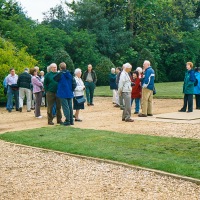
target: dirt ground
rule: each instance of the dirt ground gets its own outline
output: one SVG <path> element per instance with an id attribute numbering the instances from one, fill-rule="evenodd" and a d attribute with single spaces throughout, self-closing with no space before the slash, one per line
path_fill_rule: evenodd
<path id="1" fill-rule="evenodd" d="M 107 130 L 119 132 L 129 134 L 142 134 L 158 136 L 189 138 L 200 139 L 199 124 L 181 124 L 165 122 L 160 122 L 156 121 L 154 122 L 146 120 L 136 120 L 138 119 L 137 115 L 132 114 L 132 118 L 136 121 L 132 123 L 123 122 L 121 119 L 122 112 L 120 109 L 113 106 L 111 98 L 96 97 L 94 101 L 95 106 L 85 106 L 85 109 L 80 111 L 80 118 L 84 121 L 75 123 L 74 127 L 90 129 L 103 130 Z M 41 108 L 43 117 L 42 119 L 38 119 L 34 118 L 34 114 L 32 110 L 30 113 L 26 112 L 26 107 L 24 106 L 22 113 L 14 111 L 12 113 L 8 113 L 4 108 L 0 108 L 0 134 L 8 131 L 12 131 L 30 129 L 48 126 L 47 123 L 47 119 L 46 108 Z M 154 114 L 157 114 L 175 112 L 182 107 L 183 100 L 179 99 L 154 99 Z M 131 112 L 134 113 L 134 105 Z M 56 119 L 53 120 L 56 122 Z"/>

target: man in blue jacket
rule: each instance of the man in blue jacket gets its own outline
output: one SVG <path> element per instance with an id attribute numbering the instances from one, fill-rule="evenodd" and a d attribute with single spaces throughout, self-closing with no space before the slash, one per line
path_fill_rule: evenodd
<path id="1" fill-rule="evenodd" d="M 150 67 L 150 63 L 147 59 L 143 64 L 144 74 L 142 82 L 142 113 L 141 113 L 137 116 L 142 117 L 153 116 L 152 111 L 153 95 L 154 83 L 155 77 L 155 73 L 151 66 Z"/>
<path id="2" fill-rule="evenodd" d="M 64 115 L 66 119 L 63 125 L 67 126 L 72 125 L 74 124 L 73 119 L 72 98 L 73 100 L 74 95 L 73 92 L 76 87 L 76 83 L 73 78 L 73 77 L 69 71 L 67 70 L 66 69 L 66 65 L 63 61 L 59 66 L 61 71 L 60 73 L 54 76 L 54 80 L 58 82 L 57 95 L 58 98 L 60 98 L 61 103 Z"/>

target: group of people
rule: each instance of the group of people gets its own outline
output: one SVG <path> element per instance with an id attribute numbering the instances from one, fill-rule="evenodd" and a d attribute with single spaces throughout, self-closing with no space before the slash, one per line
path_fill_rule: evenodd
<path id="1" fill-rule="evenodd" d="M 28 68 L 25 69 L 23 73 L 18 76 L 15 72 L 14 68 L 10 68 L 10 74 L 6 77 L 4 81 L 4 85 L 7 91 L 7 107 L 8 112 L 11 112 L 13 108 L 13 95 L 15 99 L 15 103 L 16 111 L 22 112 L 24 99 L 26 95 L 27 104 L 27 112 L 31 112 L 31 103 L 33 98 L 34 105 L 34 109 L 35 117 L 39 119 L 42 118 L 40 108 L 43 103 L 43 99 L 45 95 L 46 99 L 47 108 L 48 124 L 54 126 L 53 119 L 55 116 L 57 119 L 57 123 L 66 126 L 74 124 L 74 120 L 78 122 L 82 121 L 79 117 L 79 111 L 84 108 L 85 99 L 84 96 L 84 91 L 86 91 L 87 103 L 88 106 L 94 106 L 93 100 L 94 92 L 95 86 L 96 88 L 97 77 L 95 72 L 92 68 L 91 64 L 88 65 L 88 69 L 84 72 L 83 76 L 83 80 L 81 79 L 82 73 L 81 69 L 77 68 L 74 73 L 74 77 L 67 69 L 66 63 L 62 62 L 59 66 L 59 72 L 56 64 L 52 63 L 47 69 L 47 73 L 44 77 L 44 72 L 39 72 L 39 68 L 37 67 L 30 69 L 30 74 Z M 62 120 L 62 114 L 61 109 L 62 107 L 65 118 L 64 123 Z M 75 114 L 73 114 L 73 109 L 75 110 Z"/>
<path id="2" fill-rule="evenodd" d="M 15 72 L 14 68 L 10 68 L 10 74 L 4 79 L 4 85 L 6 85 L 7 95 L 7 108 L 8 112 L 11 112 L 13 108 L 13 97 L 14 95 L 16 111 L 22 112 L 24 99 L 26 95 L 27 112 L 31 112 L 31 109 L 34 109 L 35 117 L 39 119 L 42 118 L 40 107 L 46 103 L 47 107 L 48 125 L 54 125 L 53 119 L 56 117 L 58 123 L 66 126 L 74 124 L 74 121 L 80 122 L 82 121 L 79 117 L 79 113 L 81 109 L 84 109 L 84 104 L 87 99 L 87 106 L 94 106 L 93 98 L 97 80 L 97 76 L 90 63 L 87 69 L 82 75 L 81 69 L 77 68 L 74 72 L 74 77 L 67 69 L 66 63 L 62 62 L 57 70 L 57 65 L 53 62 L 47 69 L 47 73 L 44 77 L 44 71 L 39 72 L 39 68 L 35 67 L 29 70 L 26 68 L 23 73 L 18 76 Z M 109 77 L 110 81 L 110 88 L 113 92 L 113 99 L 114 107 L 118 107 L 123 110 L 122 117 L 122 121 L 129 122 L 135 122 L 131 117 L 131 108 L 134 101 L 135 103 L 135 110 L 134 114 L 138 114 L 138 117 L 142 117 L 153 116 L 152 106 L 155 89 L 154 83 L 155 79 L 155 73 L 149 61 L 145 60 L 143 64 L 143 68 L 139 67 L 134 71 L 132 73 L 132 67 L 130 63 L 126 63 L 122 67 L 112 68 L 111 73 Z M 184 100 L 184 105 L 178 112 L 186 112 L 188 106 L 188 112 L 193 112 L 193 94 L 195 94 L 196 100 L 196 109 L 200 109 L 200 68 L 193 69 L 193 62 L 187 62 L 186 66 L 187 72 L 186 72 L 183 86 Z M 63 123 L 61 108 L 65 117 L 65 121 Z M 86 91 L 86 99 L 83 97 Z M 141 106 L 141 114 L 139 112 Z M 72 113 L 74 109 L 76 113 Z"/>
<path id="3" fill-rule="evenodd" d="M 153 116 L 152 111 L 152 107 L 153 95 L 155 91 L 154 83 L 155 79 L 155 73 L 148 60 L 145 60 L 143 64 L 143 70 L 140 66 L 135 71 L 131 72 L 132 68 L 131 64 L 127 63 L 123 65 L 122 69 L 119 67 L 115 69 L 113 68 L 111 69 L 111 73 L 109 77 L 110 79 L 110 88 L 113 92 L 113 102 L 115 105 L 115 107 L 120 107 L 123 111 L 122 117 L 122 121 L 131 122 L 135 121 L 131 117 L 131 106 L 135 100 L 135 110 L 134 114 L 138 114 L 139 117 Z M 140 107 L 140 103 L 142 106 L 142 111 L 143 112 L 139 113 Z"/>

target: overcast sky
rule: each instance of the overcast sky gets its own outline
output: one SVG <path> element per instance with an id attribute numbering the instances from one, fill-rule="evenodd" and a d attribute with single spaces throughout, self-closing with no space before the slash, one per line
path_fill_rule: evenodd
<path id="1" fill-rule="evenodd" d="M 45 12 L 47 12 L 50 8 L 54 7 L 59 4 L 60 4 L 61 0 L 17 0 L 22 6 L 24 9 L 24 11 L 27 11 L 28 16 L 32 18 L 33 20 L 37 20 L 42 21 L 43 17 L 42 13 Z M 73 0 L 68 0 L 68 2 L 70 2 Z"/>

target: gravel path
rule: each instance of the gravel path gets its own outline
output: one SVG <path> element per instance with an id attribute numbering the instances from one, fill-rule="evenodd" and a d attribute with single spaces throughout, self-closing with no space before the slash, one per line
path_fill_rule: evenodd
<path id="1" fill-rule="evenodd" d="M 83 159 L 73 157 L 34 149 L 16 146 L 0 141 L 0 200 L 9 199 L 19 200 L 23 199 L 50 200 L 64 200 L 68 199 L 73 200 L 85 199 L 90 200 L 102 199 L 115 200 L 165 200 L 200 200 L 200 186 L 192 183 L 167 177 L 160 176 L 153 173 L 139 170 L 135 170 L 109 164 Z"/>

